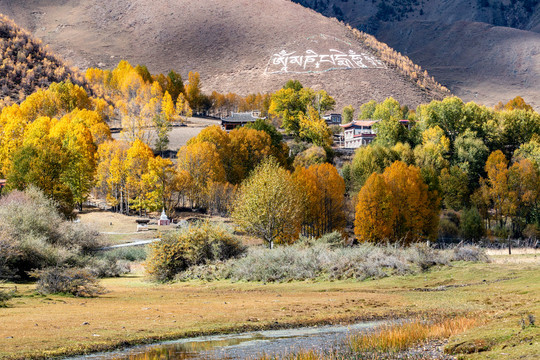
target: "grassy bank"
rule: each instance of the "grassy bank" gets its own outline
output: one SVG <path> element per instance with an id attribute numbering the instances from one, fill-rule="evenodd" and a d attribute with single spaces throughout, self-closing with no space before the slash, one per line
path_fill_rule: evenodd
<path id="1" fill-rule="evenodd" d="M 487 323 L 450 339 L 450 345 L 455 353 L 483 351 L 473 355 L 459 355 L 474 358 L 522 357 L 532 359 L 540 356 L 540 332 L 538 326 L 520 325 L 521 318 L 531 314 L 540 317 L 540 265 L 538 261 L 520 262 L 472 263 L 457 262 L 451 267 L 436 267 L 425 273 L 358 282 L 354 281 L 289 282 L 280 284 L 217 282 L 190 282 L 158 285 L 147 282 L 141 274 L 102 281 L 109 292 L 99 298 L 85 299 L 57 296 L 35 296 L 34 285 L 17 285 L 20 296 L 10 301 L 10 307 L 0 309 L 0 358 L 34 358 L 106 349 L 120 345 L 201 334 L 324 323 L 352 322 L 365 319 L 407 317 L 419 314 L 465 314 L 484 319 Z"/>

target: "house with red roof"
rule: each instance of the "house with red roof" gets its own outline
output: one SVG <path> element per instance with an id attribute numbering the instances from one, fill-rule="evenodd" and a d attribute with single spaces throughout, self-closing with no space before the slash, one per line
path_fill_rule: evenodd
<path id="1" fill-rule="evenodd" d="M 350 123 L 339 125 L 344 129 L 343 142 L 343 148 L 358 148 L 369 144 L 376 138 L 376 134 L 372 126 L 378 122 L 377 120 L 355 120 Z"/>

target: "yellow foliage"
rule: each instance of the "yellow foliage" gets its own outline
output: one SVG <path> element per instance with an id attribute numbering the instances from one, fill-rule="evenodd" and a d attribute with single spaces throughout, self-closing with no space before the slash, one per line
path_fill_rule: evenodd
<path id="1" fill-rule="evenodd" d="M 319 113 L 312 107 L 308 105 L 308 112 L 307 116 L 301 112 L 299 115 L 299 128 L 300 126 L 299 135 L 300 137 L 309 141 L 316 145 L 324 147 L 329 147 L 333 144 L 332 133 L 325 121 L 321 118 Z"/>
<path id="2" fill-rule="evenodd" d="M 188 180 L 188 189 L 192 203 L 202 204 L 204 205 L 210 186 L 214 182 L 225 182 L 225 171 L 221 162 L 219 154 L 214 144 L 206 142 L 194 143 L 182 147 L 177 154 L 177 168 L 179 173 Z"/>

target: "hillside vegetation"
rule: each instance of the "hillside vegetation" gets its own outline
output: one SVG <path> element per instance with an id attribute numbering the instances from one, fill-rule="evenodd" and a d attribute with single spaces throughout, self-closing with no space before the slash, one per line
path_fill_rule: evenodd
<path id="1" fill-rule="evenodd" d="M 28 96 L 40 88 L 47 88 L 51 83 L 69 80 L 74 83 L 83 84 L 83 76 L 75 70 L 68 67 L 63 60 L 48 49 L 38 40 L 25 30 L 19 27 L 10 19 L 0 14 L 0 57 L 2 61 L 0 65 L 0 107 L 24 100 Z"/>

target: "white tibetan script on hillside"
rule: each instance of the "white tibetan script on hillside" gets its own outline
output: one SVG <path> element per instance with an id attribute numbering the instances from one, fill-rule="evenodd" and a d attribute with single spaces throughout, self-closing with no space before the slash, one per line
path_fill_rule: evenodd
<path id="1" fill-rule="evenodd" d="M 289 52 L 283 50 L 278 53 L 273 54 L 266 68 L 265 73 L 270 74 L 299 73 L 311 73 L 324 72 L 334 70 L 359 69 L 376 68 L 386 68 L 384 62 L 372 55 L 365 53 L 357 53 L 352 50 L 345 52 L 339 50 L 331 49 L 327 52 L 320 54 L 312 50 L 308 50 L 303 54 L 297 54 L 297 51 Z"/>

